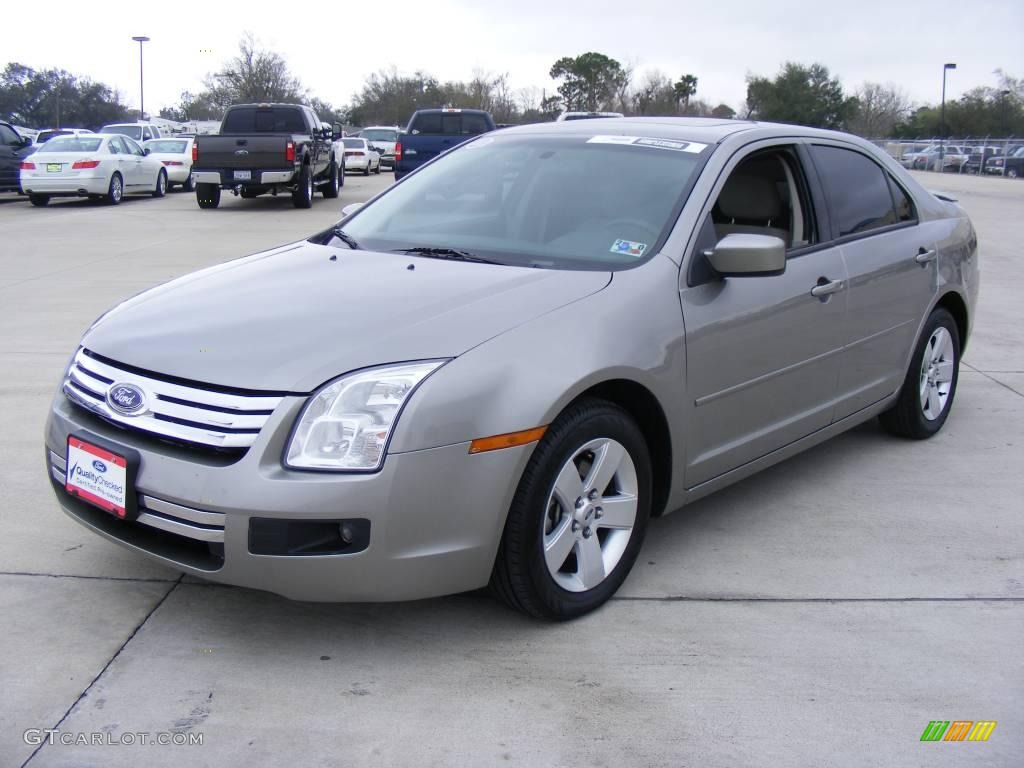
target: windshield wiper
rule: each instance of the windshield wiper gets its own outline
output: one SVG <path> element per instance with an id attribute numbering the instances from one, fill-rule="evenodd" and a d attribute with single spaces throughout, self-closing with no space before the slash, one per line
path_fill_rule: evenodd
<path id="1" fill-rule="evenodd" d="M 332 235 L 346 244 L 351 249 L 356 250 L 360 249 L 360 246 L 356 240 L 346 233 L 343 230 L 340 226 L 335 226 L 329 231 Z"/>
<path id="2" fill-rule="evenodd" d="M 423 256 L 431 258 L 435 258 L 460 261 L 493 264 L 501 264 L 499 262 L 484 258 L 467 251 L 443 247 L 437 247 L 423 246 L 421 247 L 416 247 L 396 249 L 392 252 L 403 253 L 409 253 Z"/>

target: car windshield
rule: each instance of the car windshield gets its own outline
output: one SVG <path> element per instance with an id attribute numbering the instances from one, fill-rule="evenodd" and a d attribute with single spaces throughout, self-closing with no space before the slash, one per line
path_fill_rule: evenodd
<path id="1" fill-rule="evenodd" d="M 142 131 L 141 126 L 133 125 L 111 125 L 103 127 L 102 131 L 104 133 L 110 133 L 124 135 L 137 140 L 141 139 Z"/>
<path id="2" fill-rule="evenodd" d="M 188 142 L 184 140 L 152 140 L 145 143 L 145 146 L 150 149 L 152 153 L 162 153 L 181 154 L 186 152 Z"/>
<path id="3" fill-rule="evenodd" d="M 48 141 L 37 150 L 37 154 L 57 152 L 94 152 L 98 150 L 102 142 L 102 138 L 94 138 L 83 136 L 70 136 L 58 136 Z"/>
<path id="4" fill-rule="evenodd" d="M 590 133 L 566 136 L 549 134 L 486 136 L 449 153 L 418 171 L 344 223 L 344 234 L 362 248 L 384 251 L 446 249 L 501 263 L 548 268 L 609 269 L 631 265 L 650 255 L 672 224 L 707 145 L 673 139 L 603 136 Z M 345 247 L 340 239 L 326 241 Z"/>
<path id="5" fill-rule="evenodd" d="M 393 142 L 397 141 L 397 132 L 393 130 L 373 129 L 360 131 L 360 137 L 364 138 L 370 141 L 374 141 Z"/>

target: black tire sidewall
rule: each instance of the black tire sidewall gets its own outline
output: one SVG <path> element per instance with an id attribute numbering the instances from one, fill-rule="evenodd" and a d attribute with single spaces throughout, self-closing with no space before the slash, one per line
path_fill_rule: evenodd
<path id="1" fill-rule="evenodd" d="M 108 192 L 106 196 L 106 202 L 111 205 L 116 205 L 120 203 L 124 195 L 124 185 L 123 178 L 116 171 L 112 176 L 108 186 Z M 115 179 L 121 179 L 120 183 L 121 185 L 121 192 L 120 197 L 115 198 L 113 190 L 114 190 L 114 183 Z"/>
<path id="2" fill-rule="evenodd" d="M 630 572 L 642 544 L 651 507 L 652 473 L 649 452 L 641 431 L 625 411 L 609 403 L 591 400 L 567 411 L 553 423 L 533 454 L 517 490 L 510 514 L 518 517 L 518 540 L 507 544 L 516 548 L 523 567 L 523 576 L 531 594 L 527 608 L 532 613 L 555 619 L 571 619 L 597 608 L 615 593 Z M 543 522 L 548 498 L 560 469 L 582 445 L 596 438 L 611 438 L 622 444 L 630 454 L 637 472 L 638 486 L 638 502 L 637 517 L 630 541 L 617 565 L 599 586 L 585 592 L 571 592 L 558 585 L 548 570 L 543 553 Z"/>
<path id="3" fill-rule="evenodd" d="M 300 170 L 298 184 L 293 195 L 293 202 L 295 207 L 300 208 L 310 208 L 312 205 L 312 193 L 315 186 L 311 187 L 310 182 L 311 170 L 309 164 L 304 164 Z"/>

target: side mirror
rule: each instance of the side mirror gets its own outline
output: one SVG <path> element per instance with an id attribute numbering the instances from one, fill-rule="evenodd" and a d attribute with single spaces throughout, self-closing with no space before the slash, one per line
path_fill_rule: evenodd
<path id="1" fill-rule="evenodd" d="M 148 156 L 151 152 L 151 149 L 147 147 L 143 149 L 143 154 Z"/>
<path id="2" fill-rule="evenodd" d="M 342 137 L 343 133 L 342 127 L 340 123 L 334 123 L 332 127 L 332 138 L 336 140 L 337 139 Z"/>
<path id="3" fill-rule="evenodd" d="M 26 136 L 21 138 L 20 146 L 23 148 L 33 145 L 33 141 L 30 137 Z"/>
<path id="4" fill-rule="evenodd" d="M 341 212 L 343 217 L 346 217 L 354 213 L 360 209 L 363 205 L 363 203 L 352 203 L 343 207 Z"/>
<path id="5" fill-rule="evenodd" d="M 784 273 L 786 263 L 785 244 L 783 240 L 777 237 L 765 235 L 736 233 L 728 235 L 718 242 L 714 248 L 703 252 L 711 265 L 721 276 L 755 276 L 776 275 Z"/>

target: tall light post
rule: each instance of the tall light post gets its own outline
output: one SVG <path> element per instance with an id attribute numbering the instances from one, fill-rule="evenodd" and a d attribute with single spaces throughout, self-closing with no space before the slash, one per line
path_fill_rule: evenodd
<path id="1" fill-rule="evenodd" d="M 946 73 L 950 70 L 955 70 L 957 66 L 956 63 L 945 63 L 943 69 L 942 94 L 940 116 L 940 142 L 939 165 L 938 169 L 940 173 L 944 170 L 944 142 L 947 134 L 945 116 Z"/>
<path id="2" fill-rule="evenodd" d="M 140 57 L 140 105 L 139 120 L 142 121 L 144 116 L 144 98 L 143 75 L 143 43 L 150 41 L 150 38 L 146 36 L 133 36 L 132 40 L 139 43 Z"/>

